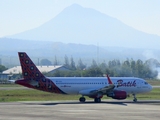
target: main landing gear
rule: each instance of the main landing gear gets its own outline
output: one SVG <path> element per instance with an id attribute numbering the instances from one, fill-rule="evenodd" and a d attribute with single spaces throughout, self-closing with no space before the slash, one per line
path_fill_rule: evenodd
<path id="1" fill-rule="evenodd" d="M 94 102 L 96 103 L 100 103 L 101 102 L 101 98 L 94 98 Z"/>
<path id="2" fill-rule="evenodd" d="M 84 98 L 83 96 L 79 98 L 80 103 L 81 102 L 85 102 L 86 98 L 85 100 L 85 96 Z"/>
<path id="3" fill-rule="evenodd" d="M 94 102 L 96 103 L 100 103 L 101 102 L 101 98 L 94 98 Z M 80 103 L 81 102 L 85 102 L 86 100 L 84 96 L 83 96 L 79 98 Z"/>
<path id="4" fill-rule="evenodd" d="M 137 99 L 135 94 L 132 94 L 134 98 L 133 101 L 136 102 L 137 102 Z"/>

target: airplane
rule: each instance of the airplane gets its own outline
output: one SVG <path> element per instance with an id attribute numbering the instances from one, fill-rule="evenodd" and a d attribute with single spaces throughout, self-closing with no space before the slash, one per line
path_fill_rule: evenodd
<path id="1" fill-rule="evenodd" d="M 152 86 L 145 81 L 144 79 L 133 77 L 109 77 L 109 75 L 106 75 L 106 77 L 45 77 L 38 69 L 33 62 L 25 52 L 18 52 L 20 63 L 22 68 L 22 72 L 23 78 L 20 79 L 15 81 L 15 83 L 26 87 L 35 89 L 48 92 L 60 94 L 67 94 L 78 95 L 78 94 L 82 95 L 79 99 L 80 102 L 85 102 L 86 100 L 85 96 L 87 96 L 91 98 L 93 98 L 95 103 L 99 103 L 101 102 L 101 98 L 105 95 L 114 99 L 121 100 L 126 99 L 128 95 L 132 94 L 134 98 L 132 101 L 137 102 L 136 94 L 149 92 L 152 90 Z"/>

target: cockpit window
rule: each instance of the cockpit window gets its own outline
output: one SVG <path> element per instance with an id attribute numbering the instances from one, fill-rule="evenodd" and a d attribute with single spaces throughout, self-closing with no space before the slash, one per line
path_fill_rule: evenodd
<path id="1" fill-rule="evenodd" d="M 147 85 L 149 83 L 145 82 L 143 82 Z"/>

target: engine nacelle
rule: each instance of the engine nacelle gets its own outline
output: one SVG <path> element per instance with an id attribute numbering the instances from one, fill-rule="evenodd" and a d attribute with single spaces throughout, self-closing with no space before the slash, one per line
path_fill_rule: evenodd
<path id="1" fill-rule="evenodd" d="M 114 99 L 123 100 L 121 99 L 126 99 L 127 97 L 127 93 L 124 91 L 116 90 L 107 94 L 108 97 L 112 97 Z"/>

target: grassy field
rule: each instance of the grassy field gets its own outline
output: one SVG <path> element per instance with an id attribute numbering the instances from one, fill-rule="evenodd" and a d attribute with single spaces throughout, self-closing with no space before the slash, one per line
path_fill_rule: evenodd
<path id="1" fill-rule="evenodd" d="M 153 86 L 160 86 L 160 80 L 146 80 L 147 82 Z"/>
<path id="2" fill-rule="evenodd" d="M 36 90 L 28 89 L 23 89 L 19 90 L 1 90 L 0 93 L 0 101 L 3 102 L 18 101 L 47 101 L 62 100 L 74 100 L 79 99 L 78 95 L 64 95 L 52 93 L 45 92 Z"/>
<path id="3" fill-rule="evenodd" d="M 0 84 L 0 87 L 23 87 L 17 84 Z"/>
<path id="4" fill-rule="evenodd" d="M 41 91 L 28 89 L 24 89 L 20 90 L 1 90 L 0 93 L 0 102 L 4 102 L 21 101 L 48 101 L 65 100 L 75 100 L 79 101 L 78 100 L 80 96 L 81 95 L 63 95 L 51 93 L 49 93 Z M 137 95 L 137 98 L 140 100 L 152 100 L 157 99 L 155 100 L 160 100 L 160 88 L 155 88 L 149 93 L 141 94 Z M 109 98 L 105 96 L 104 95 L 103 99 L 112 99 L 110 98 Z M 127 98 L 128 99 L 133 99 L 132 95 L 131 97 Z M 87 100 L 91 99 L 87 97 L 86 97 Z"/>
<path id="5" fill-rule="evenodd" d="M 153 88 L 153 90 L 151 92 L 142 94 L 138 94 L 137 97 L 139 100 L 160 100 L 160 88 Z M 132 100 L 132 97 L 131 98 Z"/>

